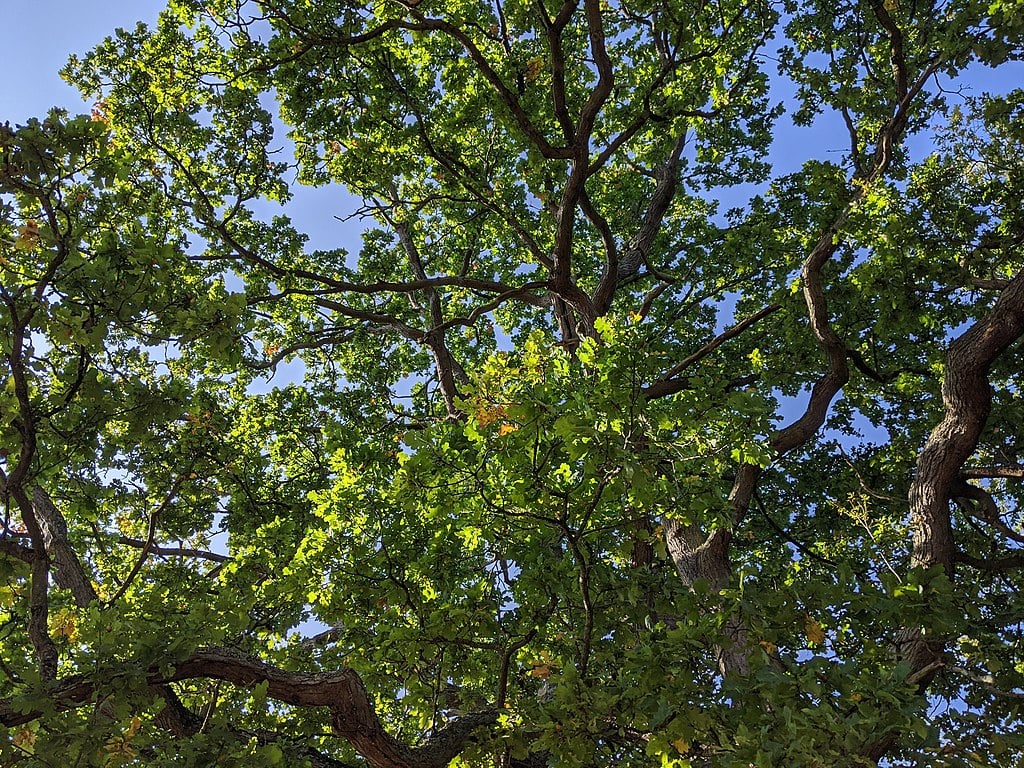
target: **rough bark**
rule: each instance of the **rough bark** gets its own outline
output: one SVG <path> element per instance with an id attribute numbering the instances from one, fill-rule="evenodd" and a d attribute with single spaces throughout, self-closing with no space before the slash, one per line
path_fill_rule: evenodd
<path id="1" fill-rule="evenodd" d="M 244 687 L 267 683 L 267 696 L 287 705 L 303 707 L 326 707 L 331 711 L 334 732 L 348 741 L 375 768 L 443 768 L 462 751 L 476 729 L 495 724 L 498 714 L 496 710 L 489 709 L 465 715 L 438 730 L 420 746 L 412 747 L 397 740 L 386 731 L 380 721 L 358 673 L 350 669 L 310 673 L 286 671 L 229 648 L 199 649 L 167 675 L 151 669 L 147 677 L 149 685 L 161 687 L 173 682 L 199 678 L 220 680 Z M 74 676 L 57 681 L 47 692 L 57 710 L 68 710 L 91 704 L 99 688 L 90 677 Z M 0 699 L 0 724 L 11 727 L 31 722 L 43 713 L 36 711 L 19 711 L 10 699 Z"/>
<path id="2" fill-rule="evenodd" d="M 1010 282 L 988 314 L 950 344 L 946 357 L 946 368 L 942 386 L 944 416 L 931 433 L 918 459 L 915 475 L 909 493 L 909 505 L 913 529 L 912 568 L 941 567 L 951 579 L 954 575 L 956 552 L 950 503 L 962 485 L 961 475 L 964 463 L 974 453 L 991 408 L 992 392 L 988 377 L 992 364 L 1014 342 L 1024 335 L 1024 272 Z M 924 643 L 916 633 L 904 649 L 915 672 L 937 659 L 943 653 L 940 639 Z"/>
<path id="3" fill-rule="evenodd" d="M 955 548 L 951 525 L 950 503 L 964 463 L 974 452 L 990 411 L 992 394 L 987 376 L 992 364 L 1010 345 L 1024 334 L 1024 272 L 1015 278 L 1002 293 L 991 311 L 950 345 L 946 358 L 946 368 L 942 388 L 945 416 L 934 429 L 919 457 L 909 496 L 914 533 L 912 567 L 940 565 L 952 575 Z"/>
<path id="4" fill-rule="evenodd" d="M 460 752 L 476 728 L 493 724 L 498 714 L 492 709 L 466 715 L 434 733 L 425 743 L 415 748 L 401 743 L 385 731 L 358 674 L 349 668 L 333 672 L 306 673 L 286 671 L 225 647 L 199 650 L 168 674 L 149 673 L 146 680 L 154 693 L 166 702 L 156 721 L 160 726 L 179 737 L 195 733 L 201 726 L 200 718 L 183 706 L 169 684 L 177 681 L 200 678 L 220 680 L 245 687 L 267 682 L 268 696 L 288 705 L 330 708 L 334 732 L 348 741 L 372 765 L 381 768 L 442 768 Z M 38 522 L 39 538 L 46 546 L 39 551 L 8 542 L 2 551 L 33 563 L 33 589 L 44 593 L 32 602 L 47 606 L 47 574 L 52 563 L 56 567 L 55 582 L 70 590 L 77 606 L 85 607 L 98 599 L 90 579 L 67 538 L 67 523 L 44 489 L 34 487 L 30 512 Z M 44 652 L 39 658 L 49 679 L 55 680 L 47 694 L 58 712 L 92 704 L 98 687 L 93 678 L 77 676 L 56 680 L 57 658 L 52 642 L 39 641 Z M 10 727 L 30 722 L 43 714 L 37 711 L 20 712 L 10 699 L 0 699 L 0 724 Z"/>
<path id="5" fill-rule="evenodd" d="M 910 567 L 925 569 L 939 566 L 952 580 L 958 558 L 952 524 L 951 503 L 957 495 L 963 493 L 963 465 L 976 449 L 991 409 L 992 391 L 988 376 L 991 366 L 1024 332 L 1024 275 L 1023 271 L 1009 282 L 988 314 L 951 343 L 946 354 L 946 368 L 942 385 L 944 417 L 932 431 L 919 456 L 909 495 L 909 504 L 913 536 Z M 944 664 L 945 639 L 937 636 L 925 636 L 920 627 L 910 626 L 904 629 L 898 641 L 900 656 L 911 667 L 907 680 L 923 692 Z M 864 753 L 873 760 L 880 760 L 894 745 L 895 739 L 890 736 L 868 745 Z"/>
<path id="6" fill-rule="evenodd" d="M 70 590 L 76 604 L 82 608 L 97 598 L 90 579 L 68 540 L 68 528 L 65 520 L 46 491 L 38 485 L 33 488 L 32 506 L 40 527 L 47 554 L 54 569 L 54 578 L 57 585 Z"/>

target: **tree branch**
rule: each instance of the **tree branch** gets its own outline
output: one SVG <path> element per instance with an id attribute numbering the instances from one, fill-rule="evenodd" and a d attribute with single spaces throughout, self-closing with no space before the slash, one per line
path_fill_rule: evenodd
<path id="1" fill-rule="evenodd" d="M 37 553 L 30 547 L 21 544 L 15 541 L 4 539 L 0 539 L 0 555 L 16 558 L 30 564 L 34 562 Z"/>
<path id="2" fill-rule="evenodd" d="M 284 670 L 229 648 L 216 647 L 198 650 L 167 674 L 152 669 L 148 675 L 150 686 L 194 679 L 222 680 L 244 688 L 266 683 L 268 697 L 285 704 L 301 707 L 326 707 L 331 711 L 334 733 L 348 741 L 375 768 L 443 768 L 463 750 L 475 729 L 495 724 L 498 714 L 497 710 L 489 709 L 464 715 L 436 731 L 419 746 L 411 747 L 400 742 L 384 730 L 358 673 L 350 669 L 309 673 Z M 46 692 L 57 711 L 65 711 L 92 704 L 99 687 L 91 678 L 79 675 L 56 681 Z M 0 724 L 10 728 L 30 722 L 44 714 L 40 710 L 20 711 L 11 699 L 0 699 Z"/>
<path id="3" fill-rule="evenodd" d="M 219 563 L 229 562 L 232 558 L 230 556 L 204 550 L 182 547 L 167 547 L 149 543 L 148 553 L 163 557 L 187 557 L 207 560 Z M 118 543 L 136 548 L 147 547 L 147 541 L 123 536 L 117 540 Z"/>
<path id="4" fill-rule="evenodd" d="M 644 391 L 644 395 L 649 399 L 655 399 L 680 391 L 678 375 L 711 353 L 727 341 L 738 336 L 765 317 L 779 310 L 781 305 L 771 304 L 724 331 L 698 350 L 690 355 L 667 371 L 660 379 L 649 386 Z"/>
<path id="5" fill-rule="evenodd" d="M 1024 479 L 1024 465 L 1003 465 L 1001 466 L 980 466 L 964 468 L 962 474 L 965 479 L 992 479 L 996 478 L 1013 479 Z"/>
<path id="6" fill-rule="evenodd" d="M 36 485 L 33 490 L 33 508 L 40 525 L 47 554 L 56 570 L 54 575 L 57 585 L 70 590 L 77 605 L 85 606 L 97 597 L 89 576 L 69 541 L 67 524 L 64 517 L 56 507 L 48 493 L 40 486 Z"/>

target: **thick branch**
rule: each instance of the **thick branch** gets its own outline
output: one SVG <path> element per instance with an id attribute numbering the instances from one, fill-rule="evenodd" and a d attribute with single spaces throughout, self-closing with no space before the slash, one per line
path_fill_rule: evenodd
<path id="1" fill-rule="evenodd" d="M 9 485 L 8 490 L 18 506 L 36 552 L 31 564 L 32 568 L 29 596 L 29 617 L 27 627 L 27 632 L 36 654 L 40 676 L 43 680 L 52 680 L 56 678 L 59 660 L 57 648 L 48 631 L 50 560 L 46 553 L 45 538 L 33 509 L 32 503 L 22 485 L 13 486 Z"/>
<path id="2" fill-rule="evenodd" d="M 498 713 L 492 709 L 465 715 L 437 731 L 419 747 L 410 747 L 400 742 L 384 730 L 358 673 L 350 669 L 310 673 L 286 671 L 229 648 L 200 649 L 165 676 L 153 670 L 148 677 L 150 685 L 164 685 L 168 683 L 199 678 L 221 680 L 244 688 L 266 683 L 268 696 L 284 704 L 301 707 L 327 707 L 331 712 L 334 731 L 349 742 L 374 768 L 443 768 L 463 750 L 475 729 L 495 724 Z M 73 709 L 91 704 L 99 687 L 87 676 L 74 676 L 56 682 L 47 692 L 57 711 Z M 20 712 L 10 699 L 0 699 L 0 724 L 10 728 L 27 723 L 43 715 L 40 711 Z"/>
<path id="3" fill-rule="evenodd" d="M 912 566 L 926 568 L 938 564 L 952 574 L 955 550 L 951 525 L 949 503 L 958 484 L 964 463 L 974 451 L 990 410 L 992 394 L 987 373 L 995 360 L 1024 333 L 1024 272 L 1016 276 L 1002 293 L 990 312 L 950 344 L 946 357 L 946 371 L 942 386 L 944 417 L 932 432 L 918 460 L 915 476 L 910 491 L 910 510 L 914 527 Z"/>
<path id="4" fill-rule="evenodd" d="M 0 555 L 21 560 L 26 563 L 30 563 L 34 562 L 36 553 L 32 548 L 21 544 L 15 541 L 4 539 L 0 539 Z"/>
<path id="5" fill-rule="evenodd" d="M 1024 273 L 1020 273 L 1010 282 L 989 313 L 951 343 L 946 355 L 946 370 L 942 385 L 942 395 L 945 412 L 942 420 L 933 430 L 919 456 L 909 495 L 909 503 L 913 536 L 910 566 L 923 569 L 939 567 L 952 579 L 958 558 L 952 526 L 950 503 L 957 492 L 963 493 L 962 466 L 975 450 L 990 411 L 992 394 L 987 374 L 995 360 L 1024 333 Z M 942 657 L 945 643 L 941 637 L 924 635 L 918 627 L 906 627 L 900 640 L 900 652 L 923 691 L 935 673 L 924 674 Z M 868 748 L 867 754 L 877 759 L 892 746 L 886 739 Z"/>
<path id="6" fill-rule="evenodd" d="M 676 140 L 668 159 L 654 173 L 657 183 L 637 232 L 620 258 L 615 252 L 610 252 L 603 277 L 594 293 L 593 301 L 598 314 L 606 313 L 610 307 L 618 281 L 637 272 L 642 264 L 647 262 L 649 253 L 660 230 L 665 216 L 673 200 L 678 184 L 680 159 L 686 143 L 686 135 L 684 131 Z"/>
<path id="7" fill-rule="evenodd" d="M 33 490 L 32 502 L 34 511 L 40 526 L 46 550 L 52 565 L 55 569 L 54 577 L 57 585 L 70 590 L 77 606 L 84 607 L 97 598 L 91 581 L 68 539 L 68 529 L 64 517 L 56 507 L 49 495 L 42 487 L 36 486 Z"/>

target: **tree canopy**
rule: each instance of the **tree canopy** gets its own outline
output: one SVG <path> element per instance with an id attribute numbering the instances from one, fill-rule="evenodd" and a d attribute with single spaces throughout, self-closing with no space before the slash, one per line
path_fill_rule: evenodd
<path id="1" fill-rule="evenodd" d="M 1024 406 L 1020 375 L 1024 303 L 1024 91 L 988 95 L 963 87 L 1024 57 L 1024 8 L 1019 1 L 713 0 L 172 0 L 156 26 L 119 31 L 63 73 L 96 103 L 91 116 L 62 113 L 0 129 L 0 725 L 0 763 L 13 766 L 300 766 L 397 768 L 587 766 L 1010 766 L 1024 761 Z M 336 195 L 336 214 L 360 223 L 362 238 L 317 249 L 287 215 L 299 184 Z M 820 119 L 839 126 L 834 151 L 808 142 L 784 169 L 769 163 L 773 140 Z"/>

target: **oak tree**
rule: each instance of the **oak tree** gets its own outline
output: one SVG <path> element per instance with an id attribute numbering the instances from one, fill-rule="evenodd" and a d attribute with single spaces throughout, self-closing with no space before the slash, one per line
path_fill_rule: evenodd
<path id="1" fill-rule="evenodd" d="M 1024 330 L 1024 91 L 990 94 L 966 89 L 1024 55 L 1024 9 L 1019 2 L 680 0 L 172 0 L 155 28 L 122 29 L 64 73 L 97 103 L 90 117 L 61 113 L 0 131 L 0 523 L 0 763 L 15 766 L 600 766 L 1012 766 L 1024 759 L 1024 693 L 1021 337 Z M 291 220 L 307 186 L 317 188 L 360 233 L 318 246 Z M 798 139 L 814 121 L 837 128 L 826 143 Z"/>

